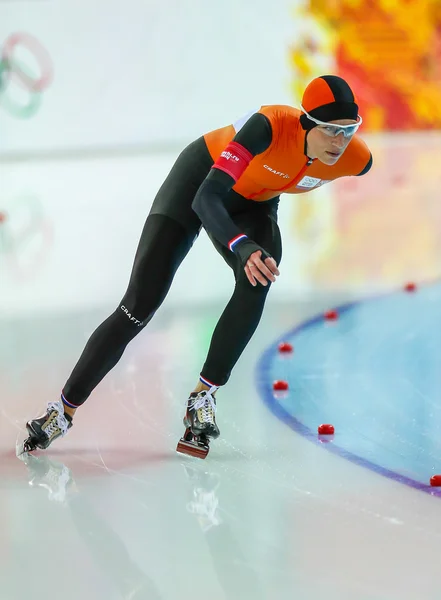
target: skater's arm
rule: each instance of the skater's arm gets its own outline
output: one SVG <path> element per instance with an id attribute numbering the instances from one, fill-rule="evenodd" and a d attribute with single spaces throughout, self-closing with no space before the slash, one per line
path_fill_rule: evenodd
<path id="1" fill-rule="evenodd" d="M 272 139 L 271 125 L 266 117 L 259 112 L 251 117 L 222 154 L 198 190 L 192 205 L 193 209 L 198 215 L 205 229 L 221 243 L 237 254 L 244 265 L 253 253 L 260 251 L 263 259 L 270 257 L 265 250 L 245 235 L 235 224 L 228 213 L 223 201 L 225 197 L 248 166 L 254 156 L 263 152 L 270 146 Z M 260 259 L 260 254 L 256 257 L 259 262 L 258 268 L 270 280 L 274 282 L 274 278 Z M 271 272 L 278 274 L 277 270 L 271 263 Z M 254 285 L 254 279 L 246 273 L 250 281 Z"/>
<path id="2" fill-rule="evenodd" d="M 235 182 L 233 177 L 224 172 L 217 169 L 213 168 L 200 187 L 194 199 L 192 207 L 199 217 L 206 231 L 212 235 L 222 244 L 231 250 L 234 250 L 234 240 L 243 234 L 243 233 L 232 220 L 224 204 L 224 198 L 232 188 Z"/>
<path id="3" fill-rule="evenodd" d="M 271 125 L 267 117 L 260 113 L 256 113 L 248 120 L 219 158 L 200 187 L 194 199 L 192 207 L 199 217 L 205 229 L 225 246 L 230 248 L 232 242 L 243 233 L 234 223 L 224 205 L 223 200 L 246 169 L 254 156 L 263 152 L 270 146 L 272 139 Z"/>

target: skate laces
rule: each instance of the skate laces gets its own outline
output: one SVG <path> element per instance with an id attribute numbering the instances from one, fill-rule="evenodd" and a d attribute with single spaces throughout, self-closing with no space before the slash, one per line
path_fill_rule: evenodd
<path id="1" fill-rule="evenodd" d="M 64 410 L 62 405 L 59 401 L 57 402 L 52 402 L 48 404 L 48 412 L 51 413 L 54 411 L 57 413 L 56 417 L 50 416 L 50 420 L 47 426 L 44 430 L 49 438 L 59 431 L 63 437 L 67 432 L 69 424 L 64 414 Z"/>
<path id="2" fill-rule="evenodd" d="M 216 410 L 216 405 L 214 397 L 212 395 L 212 391 L 214 391 L 218 388 L 213 387 L 207 391 L 198 393 L 198 395 L 189 403 L 188 407 L 198 412 L 198 416 L 202 417 L 201 421 L 204 423 L 209 423 L 214 424 L 214 417 Z"/>

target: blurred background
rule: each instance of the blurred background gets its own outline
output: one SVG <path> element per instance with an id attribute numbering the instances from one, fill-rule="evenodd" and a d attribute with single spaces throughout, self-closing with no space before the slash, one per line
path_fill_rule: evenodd
<path id="1" fill-rule="evenodd" d="M 282 275 L 272 292 L 273 302 L 314 297 L 334 293 L 358 297 L 368 291 L 393 288 L 408 279 L 431 280 L 441 271 L 441 207 L 436 192 L 441 179 L 438 162 L 441 157 L 441 3 L 437 0 L 277 0 L 270 4 L 262 0 L 184 1 L 180 0 L 78 1 L 0 1 L 0 312 L 8 316 L 115 306 L 126 287 L 136 245 L 153 197 L 183 146 L 203 133 L 230 123 L 265 102 L 298 105 L 306 83 L 319 74 L 334 73 L 346 78 L 356 91 L 364 123 L 359 133 L 371 147 L 375 164 L 367 177 L 344 179 L 300 197 L 282 197 L 280 219 L 284 245 Z M 179 272 L 167 302 L 206 304 L 230 294 L 231 278 L 203 233 Z M 202 269 L 217 270 L 209 286 L 195 286 L 196 276 Z"/>
<path id="2" fill-rule="evenodd" d="M 421 492 L 432 474 L 441 473 L 440 338 L 441 286 L 431 286 L 415 295 L 400 294 L 345 313 L 337 324 L 318 322 L 294 338 L 293 326 L 339 303 L 399 288 L 409 281 L 431 282 L 441 275 L 441 0 L 0 0 L 0 558 L 0 600 L 41 600 L 91 598 L 111 600 L 194 599 L 196 582 L 212 600 L 301 598 L 305 600 L 407 600 L 439 598 L 439 500 Z M 15 443 L 25 438 L 24 424 L 57 397 L 92 331 L 118 304 L 125 291 L 139 237 L 154 196 L 184 146 L 207 131 L 229 124 L 264 103 L 299 105 L 304 88 L 315 76 L 333 73 L 346 78 L 358 96 L 363 123 L 359 133 L 373 151 L 373 169 L 364 177 L 345 178 L 304 195 L 281 197 L 279 219 L 283 240 L 281 275 L 271 291 L 263 319 L 220 398 L 219 422 L 222 435 L 201 464 L 176 454 L 185 399 L 196 382 L 215 324 L 233 288 L 233 276 L 203 231 L 178 273 L 164 307 L 95 391 L 67 437 L 23 464 L 15 457 Z M 283 334 L 295 342 L 293 361 L 277 356 L 275 340 Z M 319 422 L 336 424 L 335 444 L 321 443 L 316 433 Z M 273 400 L 272 377 L 290 379 L 290 397 Z M 400 484 L 402 474 L 414 480 L 410 488 Z M 382 476 L 385 469 L 395 469 L 392 480 Z M 360 462 L 348 462 L 346 451 Z"/>

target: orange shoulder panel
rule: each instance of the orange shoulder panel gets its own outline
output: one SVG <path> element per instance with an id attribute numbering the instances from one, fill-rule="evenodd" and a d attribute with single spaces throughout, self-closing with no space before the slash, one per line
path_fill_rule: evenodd
<path id="1" fill-rule="evenodd" d="M 232 124 L 227 126 L 217 129 L 208 133 L 203 136 L 205 140 L 208 150 L 213 160 L 215 162 L 230 141 L 231 142 L 236 134 L 236 132 Z"/>
<path id="2" fill-rule="evenodd" d="M 305 154 L 305 132 L 300 123 L 301 110 L 285 105 L 265 105 L 257 111 L 263 114 L 269 119 L 272 130 L 272 143 L 266 151 L 254 157 L 246 170 L 233 187 L 235 191 L 246 198 L 258 201 L 265 201 L 284 193 L 295 194 L 307 192 L 340 177 L 358 175 L 368 164 L 371 155 L 366 143 L 357 136 L 353 138 L 342 156 L 335 165 L 329 166 L 317 160 L 311 161 Z M 210 154 L 214 162 L 236 134 L 236 129 L 233 124 L 211 132 L 204 136 Z"/>

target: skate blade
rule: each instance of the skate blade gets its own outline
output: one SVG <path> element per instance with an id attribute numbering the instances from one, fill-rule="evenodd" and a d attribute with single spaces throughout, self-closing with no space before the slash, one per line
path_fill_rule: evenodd
<path id="1" fill-rule="evenodd" d="M 37 446 L 33 444 L 33 443 L 30 438 L 28 438 L 22 442 L 18 442 L 18 439 L 16 442 L 16 454 L 17 458 L 21 458 L 22 456 L 31 452 L 32 452 L 37 449 Z"/>
<path id="2" fill-rule="evenodd" d="M 209 446 L 199 446 L 196 442 L 183 440 L 185 438 L 181 438 L 177 445 L 176 451 L 179 453 L 198 458 L 205 459 L 208 454 L 209 450 Z"/>

